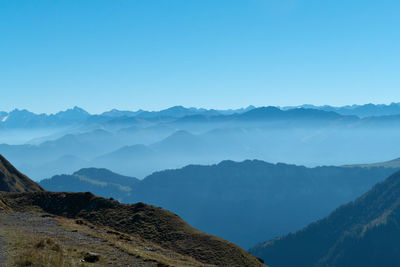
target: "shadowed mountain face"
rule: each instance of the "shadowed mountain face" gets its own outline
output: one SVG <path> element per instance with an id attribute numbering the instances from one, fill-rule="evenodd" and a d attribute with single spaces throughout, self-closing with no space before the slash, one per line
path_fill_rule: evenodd
<path id="1" fill-rule="evenodd" d="M 0 191 L 13 192 L 25 192 L 44 191 L 44 189 L 40 186 L 21 173 L 16 169 L 0 154 Z"/>
<path id="2" fill-rule="evenodd" d="M 48 179 L 42 180 L 40 183 L 43 187 L 50 191 L 63 191 L 74 192 L 89 191 L 97 195 L 112 197 L 118 200 L 122 200 L 130 196 L 134 186 L 140 181 L 136 178 L 124 176 L 114 173 L 106 169 L 86 168 L 74 173 L 71 175 L 58 175 Z"/>
<path id="3" fill-rule="evenodd" d="M 182 218 L 195 227 L 210 234 L 220 236 L 245 248 L 249 248 L 260 242 L 300 229 L 309 223 L 325 216 L 337 207 L 360 196 L 375 184 L 393 173 L 397 169 L 381 168 L 357 168 L 323 167 L 313 168 L 284 164 L 272 164 L 261 161 L 246 161 L 242 162 L 224 161 L 217 165 L 206 166 L 192 165 L 180 169 L 157 172 L 140 181 L 133 184 L 128 184 L 123 181 L 118 181 L 118 187 L 110 183 L 108 179 L 98 180 L 93 169 L 88 169 L 85 175 L 88 179 L 83 180 L 75 175 L 69 176 L 56 176 L 50 179 L 43 180 L 40 184 L 48 190 L 67 191 L 74 191 L 91 190 L 105 197 L 113 197 L 126 203 L 143 202 L 162 207 L 179 214 Z M 130 189 L 125 191 L 119 188 Z"/>
<path id="4" fill-rule="evenodd" d="M 266 259 L 266 263 L 271 267 L 302 266 L 306 267 L 319 266 L 345 267 L 349 266 L 397 266 L 400 261 L 400 175 L 399 171 L 384 181 L 376 185 L 368 192 L 355 201 L 341 207 L 322 220 L 311 224 L 302 230 L 284 237 L 261 244 L 250 250 L 253 254 Z"/>

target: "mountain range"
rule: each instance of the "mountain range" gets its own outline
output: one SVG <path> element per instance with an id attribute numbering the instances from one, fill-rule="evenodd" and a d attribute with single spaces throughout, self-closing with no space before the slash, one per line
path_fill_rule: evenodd
<path id="1" fill-rule="evenodd" d="M 29 111 L 16 109 L 10 112 L 0 111 L 0 127 L 5 128 L 23 128 L 52 127 L 69 126 L 79 124 L 88 124 L 96 122 L 103 122 L 116 123 L 119 119 L 121 123 L 125 120 L 129 120 L 129 118 L 137 118 L 143 121 L 166 120 L 197 116 L 210 117 L 220 117 L 218 116 L 234 117 L 239 114 L 247 113 L 246 117 L 250 116 L 252 110 L 258 110 L 253 114 L 272 116 L 277 115 L 279 110 L 285 111 L 292 110 L 294 115 L 297 110 L 317 110 L 324 111 L 332 115 L 335 113 L 344 116 L 355 116 L 361 118 L 400 115 L 400 103 L 393 103 L 389 105 L 382 104 L 378 105 L 372 104 L 345 106 L 340 107 L 328 106 L 300 105 L 302 106 L 278 107 L 266 107 L 270 112 L 267 114 L 260 114 L 260 110 L 265 109 L 265 107 L 260 107 L 249 106 L 246 108 L 223 110 L 208 109 L 200 108 L 188 108 L 181 106 L 176 106 L 166 109 L 158 111 L 148 111 L 144 110 L 132 111 L 125 111 L 114 109 L 98 114 L 90 114 L 81 108 L 77 107 L 58 112 L 54 114 L 36 114 Z M 320 115 L 325 114 L 321 111 Z"/>
<path id="2" fill-rule="evenodd" d="M 304 107 L 288 109 L 273 107 L 252 107 L 236 110 L 207 110 L 177 106 L 161 111 L 122 111 L 114 110 L 102 114 L 94 115 L 76 107 L 66 111 L 50 115 L 44 114 L 34 114 L 24 110 L 16 110 L 10 113 L 1 113 L 0 152 L 13 162 L 17 168 L 35 180 L 40 180 L 61 173 L 71 173 L 81 168 L 97 167 L 106 168 L 123 175 L 141 178 L 163 169 L 180 168 L 190 164 L 214 164 L 226 159 L 238 161 L 249 159 L 258 159 L 274 163 L 285 162 L 312 167 L 323 165 L 347 165 L 356 162 L 372 163 L 382 161 L 381 154 L 388 158 L 398 158 L 398 152 L 396 148 L 400 143 L 400 115 L 375 116 L 362 118 L 350 114 L 342 115 L 337 112 Z"/>
<path id="3" fill-rule="evenodd" d="M 317 109 L 327 111 L 331 111 L 336 112 L 342 115 L 354 115 L 362 118 L 366 117 L 379 116 L 385 116 L 396 115 L 400 114 L 400 103 L 392 103 L 387 105 L 385 104 L 375 104 L 369 103 L 371 104 L 357 105 L 350 105 L 338 107 L 331 106 L 327 105 L 321 106 L 310 105 L 306 105 L 287 107 L 282 108 L 286 110 L 289 109 L 298 108 Z"/>
<path id="4" fill-rule="evenodd" d="M 179 118 L 194 115 L 206 115 L 210 116 L 217 115 L 228 115 L 245 113 L 257 108 L 253 106 L 249 106 L 246 108 L 221 110 L 198 108 L 188 108 L 181 106 L 175 106 L 159 111 L 149 111 L 143 110 L 133 111 L 113 109 L 102 113 L 98 115 L 92 115 L 81 108 L 77 107 L 53 114 L 37 114 L 24 110 L 16 109 L 10 112 L 0 111 L 0 125 L 7 127 L 28 127 L 61 125 L 71 123 L 82 122 L 86 120 L 91 116 L 99 116 L 111 118 L 126 117 L 153 118 L 167 117 L 174 118 Z M 382 104 L 370 104 L 361 105 L 352 105 L 339 107 L 326 105 L 322 106 L 309 105 L 293 106 L 285 106 L 278 109 L 289 110 L 302 108 L 334 112 L 343 115 L 357 116 L 362 118 L 366 117 L 379 116 L 400 115 L 400 103 Z"/>

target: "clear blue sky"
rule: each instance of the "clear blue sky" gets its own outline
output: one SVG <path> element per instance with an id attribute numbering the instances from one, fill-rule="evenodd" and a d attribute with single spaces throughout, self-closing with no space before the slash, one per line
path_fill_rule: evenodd
<path id="1" fill-rule="evenodd" d="M 250 105 L 293 105 L 306 103 L 339 105 L 357 103 L 387 103 L 400 101 L 400 1 L 370 0 L 194 0 L 115 0 L 43 1 L 0 1 L 0 110 L 10 110 L 14 108 L 26 108 L 36 112 L 51 112 L 78 105 L 92 112 L 100 112 L 111 108 L 130 109 L 160 109 L 174 105 L 219 108 L 240 107 Z"/>

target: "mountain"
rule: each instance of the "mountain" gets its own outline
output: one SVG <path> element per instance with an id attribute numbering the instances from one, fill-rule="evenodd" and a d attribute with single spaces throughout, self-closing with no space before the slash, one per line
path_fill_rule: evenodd
<path id="1" fill-rule="evenodd" d="M 335 112 L 325 111 L 314 109 L 307 109 L 301 108 L 286 110 L 282 110 L 276 107 L 263 107 L 259 108 L 256 108 L 242 114 L 237 115 L 238 118 L 248 120 L 291 120 L 295 119 L 318 120 L 334 120 L 341 119 L 344 117 Z M 349 117 L 353 119 L 356 119 L 356 117 Z"/>
<path id="2" fill-rule="evenodd" d="M 15 109 L 9 113 L 2 113 L 0 123 L 3 127 L 10 128 L 36 128 L 41 127 L 45 128 L 66 126 L 80 124 L 87 120 L 90 116 L 90 114 L 84 110 L 78 107 L 74 107 L 74 108 L 59 112 L 55 114 L 37 114 L 24 110 Z"/>
<path id="3" fill-rule="evenodd" d="M 112 172 L 106 169 L 86 168 L 78 171 L 70 175 L 57 175 L 49 179 L 42 180 L 39 184 L 50 191 L 63 191 L 74 192 L 89 191 L 97 195 L 112 197 L 118 200 L 129 196 L 133 188 L 139 181 L 137 178 L 124 176 Z"/>
<path id="4" fill-rule="evenodd" d="M 174 133 L 167 137 L 161 141 L 151 145 L 151 148 L 163 154 L 171 155 L 182 154 L 187 154 L 187 151 L 191 151 L 196 154 L 200 154 L 204 152 L 206 145 L 201 138 L 186 131 L 181 130 Z"/>
<path id="5" fill-rule="evenodd" d="M 18 166 L 22 163 L 37 164 L 43 165 L 42 164 L 53 161 L 56 159 L 66 155 L 70 155 L 83 158 L 89 158 L 104 151 L 100 144 L 94 144 L 83 139 L 78 135 L 68 134 L 58 139 L 44 142 L 38 145 L 14 145 L 0 144 L 0 152 Z"/>
<path id="6" fill-rule="evenodd" d="M 44 191 L 44 189 L 40 186 L 21 173 L 9 162 L 0 154 L 0 191 L 13 192 L 27 192 Z"/>
<path id="7" fill-rule="evenodd" d="M 143 177 L 157 168 L 162 164 L 160 159 L 155 151 L 149 147 L 144 145 L 133 145 L 131 146 L 125 146 L 115 151 L 105 154 L 94 159 L 91 163 L 92 166 L 102 168 L 107 168 L 113 171 L 117 171 L 126 175 L 134 175 L 139 177 Z"/>
<path id="8" fill-rule="evenodd" d="M 58 173 L 70 173 L 84 167 L 89 167 L 91 159 L 104 153 L 115 150 L 124 144 L 115 134 L 101 129 L 97 129 L 92 131 L 74 134 L 68 134 L 56 139 L 43 142 L 37 145 L 24 144 L 22 145 L 14 145 L 0 144 L 0 152 L 11 161 L 20 169 L 34 179 L 37 180 L 52 176 Z"/>
<path id="9" fill-rule="evenodd" d="M 255 106 L 251 105 L 248 106 L 244 108 L 234 109 L 221 110 L 217 110 L 220 114 L 227 115 L 238 113 L 241 114 L 239 113 L 244 113 L 256 108 Z"/>
<path id="10" fill-rule="evenodd" d="M 45 127 L 45 118 L 48 117 L 44 114 L 35 114 L 26 110 L 22 110 L 16 109 L 7 114 L 6 119 L 3 119 L 1 123 L 3 127 L 12 128 L 23 128 L 40 127 Z"/>
<path id="11" fill-rule="evenodd" d="M 111 116 L 119 116 L 123 115 L 132 116 L 136 116 L 142 118 L 169 117 L 172 118 L 181 118 L 186 116 L 199 115 L 229 115 L 237 113 L 243 113 L 255 108 L 254 106 L 249 106 L 245 108 L 236 109 L 218 110 L 212 109 L 196 108 L 192 107 L 188 108 L 181 106 L 175 106 L 159 111 L 153 111 L 139 110 L 134 112 L 130 111 L 121 111 L 114 109 L 108 112 L 103 113 L 102 115 Z"/>
<path id="12" fill-rule="evenodd" d="M 158 111 L 143 111 L 138 114 L 139 117 L 144 117 L 142 118 L 151 117 L 167 117 L 178 118 L 191 115 L 198 114 L 210 114 L 210 113 L 214 114 L 218 114 L 218 112 L 210 110 L 193 108 L 186 108 L 182 106 L 175 106 L 164 110 Z"/>
<path id="13" fill-rule="evenodd" d="M 74 108 L 65 110 L 66 111 L 61 111 L 53 115 L 49 115 L 49 119 L 65 123 L 75 123 L 84 122 L 90 115 L 88 112 L 83 109 L 76 106 Z"/>
<path id="14" fill-rule="evenodd" d="M 400 172 L 397 172 L 382 182 L 378 184 L 365 194 L 356 200 L 340 207 L 324 219 L 311 224 L 302 230 L 288 235 L 259 245 L 251 250 L 253 254 L 265 258 L 268 265 L 273 267 L 298 266 L 339 266 L 343 267 L 350 266 L 397 266 L 400 262 L 400 246 L 398 242 L 400 235 Z"/>
<path id="15" fill-rule="evenodd" d="M 399 156 L 396 148 L 400 143 L 398 136 L 400 122 L 399 118 L 368 118 L 360 120 L 323 111 L 307 110 L 281 111 L 274 108 L 256 108 L 247 113 L 225 116 L 211 116 L 195 115 L 203 118 L 207 121 L 197 121 L 191 116 L 170 122 L 138 122 L 142 120 L 131 116 L 138 123 L 132 126 L 128 121 L 126 125 L 116 123 L 113 127 L 110 121 L 98 125 L 92 129 L 80 129 L 57 138 L 42 142 L 37 145 L 0 145 L 0 153 L 15 163 L 20 170 L 36 180 L 47 178 L 60 173 L 70 173 L 84 167 L 104 167 L 124 175 L 142 178 L 157 170 L 179 168 L 189 164 L 212 164 L 228 159 L 239 161 L 247 159 L 258 159 L 270 162 L 289 162 L 307 166 L 332 165 L 343 165 L 355 162 L 378 162 L 383 154 L 389 158 Z M 81 160 L 74 169 L 65 160 L 65 167 L 59 159 L 65 156 L 71 156 Z M 124 157 L 116 157 L 120 150 L 126 150 L 131 147 L 132 157 L 127 152 Z M 146 147 L 141 155 L 137 145 Z M 0 140 L 4 136 L 6 131 L 0 131 Z M 9 131 L 7 136 L 19 136 Z M 58 166 L 60 171 L 51 166 Z M 191 122 L 183 123 L 186 119 Z"/>
<path id="16" fill-rule="evenodd" d="M 356 121 L 359 119 L 355 116 L 347 116 L 341 115 L 335 112 L 316 109 L 296 108 L 285 110 L 272 106 L 265 107 L 253 108 L 242 113 L 238 113 L 225 115 L 213 114 L 209 115 L 201 114 L 192 115 L 183 117 L 177 120 L 177 122 L 184 123 L 193 122 L 191 123 L 220 122 L 231 122 L 235 121 L 239 122 L 244 121 L 268 121 L 273 122 L 281 120 L 282 121 L 302 120 L 309 121 L 330 121 L 346 119 L 350 121 Z"/>
<path id="17" fill-rule="evenodd" d="M 383 162 L 364 164 L 360 164 L 346 165 L 343 167 L 352 167 L 371 168 L 375 167 L 392 168 L 399 168 L 400 166 L 400 158 L 397 158 L 392 160 Z"/>
<path id="18" fill-rule="evenodd" d="M 60 173 L 71 173 L 81 168 L 92 167 L 104 167 L 124 175 L 142 178 L 157 170 L 179 168 L 189 164 L 212 164 L 228 159 L 239 161 L 247 159 L 258 159 L 270 162 L 288 162 L 312 167 L 322 165 L 343 165 L 355 162 L 377 162 L 382 160 L 380 154 L 391 159 L 399 155 L 396 148 L 400 143 L 398 136 L 400 125 L 400 115 L 360 118 L 322 110 L 301 108 L 284 110 L 274 107 L 251 108 L 240 113 L 223 113 L 200 109 L 186 108 L 177 106 L 166 110 L 154 117 L 140 117 L 129 113 L 113 111 L 113 115 L 91 115 L 78 108 L 51 115 L 41 115 L 20 111 L 27 119 L 23 121 L 30 125 L 42 125 L 34 128 L 11 129 L 6 127 L 0 131 L 0 153 L 12 161 L 20 170 L 36 180 L 47 178 Z M 52 127 L 52 118 L 57 118 L 66 123 Z M 74 157 L 74 161 L 59 160 L 67 156 Z M 36 140 L 27 144 L 19 140 Z M 184 116 L 184 112 L 195 115 Z M 75 168 L 68 162 L 75 162 Z M 126 157 L 116 157 L 123 153 Z M 131 150 L 133 155 L 124 152 Z M 140 150 L 138 146 L 147 147 Z M 176 118 L 171 116 L 183 116 Z"/>
<path id="19" fill-rule="evenodd" d="M 126 117 L 124 116 L 129 117 L 129 116 L 131 117 L 136 116 L 140 111 L 135 112 L 131 111 L 120 110 L 116 109 L 112 109 L 112 110 L 105 112 L 104 112 L 100 115 L 107 117 Z"/>
<path id="20" fill-rule="evenodd" d="M 295 231 L 314 221 L 324 217 L 337 207 L 360 196 L 375 184 L 399 169 L 381 168 L 358 168 L 324 167 L 308 168 L 301 166 L 282 164 L 273 164 L 256 160 L 242 162 L 224 161 L 215 165 L 190 165 L 181 169 L 160 171 L 148 176 L 136 184 L 128 185 L 121 182 L 120 186 L 129 186 L 132 191 L 122 191 L 112 186 L 106 186 L 100 194 L 105 197 L 113 197 L 118 195 L 117 199 L 125 203 L 143 202 L 162 207 L 178 214 L 187 222 L 197 228 L 210 234 L 216 235 L 233 242 L 244 248 L 249 248 L 260 242 Z M 69 183 L 68 177 L 59 180 L 57 176 L 40 185 L 49 190 L 68 191 L 73 180 Z M 81 190 L 87 190 L 94 187 L 90 183 L 81 184 Z"/>
<path id="21" fill-rule="evenodd" d="M 50 177 L 54 175 L 56 170 L 58 174 L 59 173 L 72 173 L 77 170 L 90 166 L 89 162 L 78 157 L 71 155 L 64 155 L 52 161 L 46 162 L 42 164 L 34 165 L 25 164 L 17 166 L 22 169 L 23 169 L 25 173 L 29 173 L 29 176 L 34 178 L 35 182 L 36 181 L 43 178 L 40 177 Z"/>
<path id="22" fill-rule="evenodd" d="M 342 115 L 354 115 L 362 118 L 374 116 L 378 116 L 399 115 L 400 113 L 400 103 L 392 103 L 388 105 L 382 104 L 375 104 L 369 103 L 371 104 L 359 105 L 355 105 L 336 107 L 327 105 L 323 106 L 308 105 L 304 105 L 293 107 L 283 107 L 282 109 L 286 110 L 296 108 L 317 109 L 327 111 L 332 111 L 338 113 Z"/>
<path id="23" fill-rule="evenodd" d="M 263 119 L 267 119 L 277 113 L 282 118 L 289 117 L 296 113 L 300 113 L 295 109 L 291 109 L 291 111 L 287 112 L 276 107 L 266 107 L 256 108 L 252 106 L 234 110 L 220 110 L 197 108 L 188 108 L 181 106 L 175 106 L 170 108 L 158 111 L 146 111 L 142 110 L 136 111 L 123 111 L 114 109 L 100 114 L 91 114 L 81 108 L 77 107 L 58 112 L 54 114 L 38 114 L 25 110 L 16 109 L 8 113 L 4 112 L 0 112 L 0 126 L 9 129 L 29 129 L 63 127 L 82 127 L 86 128 L 101 127 L 111 128 L 126 127 L 137 125 L 149 126 L 155 123 L 164 122 L 171 123 L 175 120 L 179 120 L 185 118 L 182 122 L 187 122 L 195 118 L 204 117 L 218 118 L 217 121 L 229 121 L 233 118 L 250 118 L 260 112 L 264 112 Z M 335 113 L 331 111 L 323 111 L 316 107 L 312 113 L 320 112 L 320 119 L 324 116 Z M 308 116 L 313 114 L 304 114 L 303 119 Z M 303 110 L 302 107 L 297 110 Z M 312 109 L 304 109 L 308 111 Z"/>
<path id="24" fill-rule="evenodd" d="M 360 168 L 352 169 L 336 167 L 327 167 L 307 168 L 300 166 L 281 164 L 271 164 L 258 160 L 248 161 L 241 162 L 223 161 L 217 165 L 205 166 L 191 165 L 180 169 L 157 172 L 143 179 L 134 189 L 131 195 L 124 202 L 136 202 L 140 201 L 165 208 L 179 214 L 192 225 L 208 233 L 218 235 L 243 247 L 248 248 L 259 242 L 297 230 L 311 222 L 323 217 L 340 205 L 352 200 L 366 192 L 369 188 L 396 170 L 375 168 L 369 170 Z M 278 213 L 280 216 L 271 216 Z"/>
<path id="25" fill-rule="evenodd" d="M 185 166 L 191 162 L 207 157 L 210 150 L 207 151 L 207 144 L 198 136 L 185 131 L 178 131 L 160 141 L 150 145 L 138 145 L 124 146 L 112 152 L 108 153 L 96 158 L 92 162 L 92 166 L 99 167 L 104 167 L 123 174 L 144 177 L 156 170 L 160 170 L 168 168 L 173 168 Z"/>
<path id="26" fill-rule="evenodd" d="M 164 122 L 172 123 L 175 120 L 187 123 L 191 121 L 198 122 L 210 122 L 210 118 L 214 121 L 231 121 L 232 118 L 256 120 L 278 119 L 285 120 L 289 119 L 316 120 L 322 121 L 340 119 L 345 119 L 349 122 L 356 122 L 358 117 L 362 118 L 373 117 L 380 117 L 400 115 L 400 103 L 393 103 L 389 105 L 377 105 L 371 104 L 346 106 L 340 107 L 307 105 L 288 107 L 258 107 L 250 106 L 246 108 L 221 110 L 198 108 L 188 108 L 181 106 L 175 106 L 159 111 L 150 111 L 142 110 L 134 111 L 114 109 L 100 114 L 90 114 L 86 111 L 78 107 L 58 112 L 54 114 L 36 114 L 29 111 L 16 109 L 10 112 L 0 112 L 0 127 L 8 129 L 27 129 L 61 127 L 92 127 L 96 125 L 99 127 L 119 127 L 123 126 L 127 127 L 135 125 L 145 125 L 149 126 L 153 123 Z"/>
<path id="27" fill-rule="evenodd" d="M 225 115 L 229 115 L 237 113 L 243 113 L 255 108 L 254 106 L 250 106 L 246 108 L 234 109 L 221 110 L 198 108 L 194 108 L 192 107 L 188 108 L 181 106 L 174 106 L 169 108 L 158 111 L 150 111 L 144 110 L 130 111 L 113 109 L 109 111 L 102 113 L 101 116 L 104 117 L 118 118 L 121 117 L 135 117 L 143 119 L 152 119 L 159 118 L 168 119 L 177 119 L 185 117 L 196 116 L 210 116 Z"/>

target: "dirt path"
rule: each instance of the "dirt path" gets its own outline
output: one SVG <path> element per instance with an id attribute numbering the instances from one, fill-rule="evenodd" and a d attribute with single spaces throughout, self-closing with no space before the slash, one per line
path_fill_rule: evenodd
<path id="1" fill-rule="evenodd" d="M 7 261 L 7 253 L 6 246 L 7 244 L 4 239 L 0 237 L 0 266 L 5 266 L 5 265 Z"/>
<path id="2" fill-rule="evenodd" d="M 0 235 L 0 266 L 5 266 L 7 261 L 7 257 L 8 253 L 7 248 L 7 243 L 5 239 L 5 238 Z M 0 212 L 0 227 L 3 227 L 4 223 L 3 219 L 3 215 L 2 217 Z"/>
<path id="3" fill-rule="evenodd" d="M 58 220 L 47 215 L 24 213 L 0 213 L 0 228 L 3 233 L 0 237 L 0 266 L 6 266 L 7 260 L 7 247 L 8 243 L 7 236 L 12 239 L 13 233 L 21 233 L 32 234 L 36 236 L 53 238 L 68 247 L 76 247 L 83 251 L 100 253 L 102 259 L 101 264 L 93 264 L 96 266 L 139 266 L 141 267 L 156 266 L 155 262 L 148 262 L 127 253 L 113 246 L 108 245 L 106 241 L 96 237 L 77 231 L 73 231 L 62 228 Z M 6 231 L 8 235 L 3 235 Z"/>

